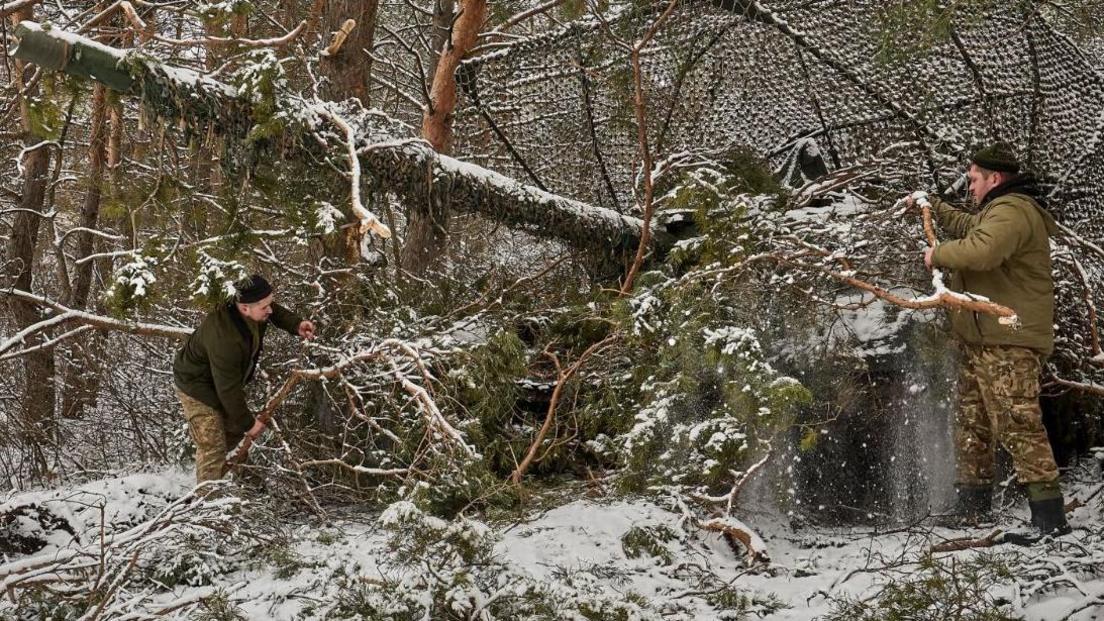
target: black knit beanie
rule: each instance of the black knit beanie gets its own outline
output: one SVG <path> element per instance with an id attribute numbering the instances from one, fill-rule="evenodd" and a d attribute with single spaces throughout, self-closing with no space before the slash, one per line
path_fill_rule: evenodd
<path id="1" fill-rule="evenodd" d="M 1016 157 L 1012 147 L 1007 142 L 999 141 L 982 148 L 975 152 L 972 158 L 972 162 L 982 168 L 992 171 L 1016 174 L 1020 171 L 1021 165 Z"/>
<path id="2" fill-rule="evenodd" d="M 254 274 L 239 283 L 237 287 L 238 294 L 237 301 L 244 304 L 248 304 L 257 302 L 265 298 L 273 292 L 271 285 L 259 274 Z"/>

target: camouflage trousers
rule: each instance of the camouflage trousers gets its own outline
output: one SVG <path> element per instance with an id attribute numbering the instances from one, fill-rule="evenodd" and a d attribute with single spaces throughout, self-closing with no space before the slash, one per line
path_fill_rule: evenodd
<path id="1" fill-rule="evenodd" d="M 176 387 L 176 394 L 182 405 L 191 436 L 196 446 L 196 475 L 197 483 L 224 478 L 227 473 L 225 461 L 227 452 L 238 444 L 247 430 L 239 425 L 228 425 L 224 414 L 212 407 L 184 393 Z"/>
<path id="2" fill-rule="evenodd" d="M 989 485 L 994 479 L 994 450 L 998 442 L 1010 453 L 1018 481 L 1023 484 L 1053 481 L 1058 479 L 1058 471 L 1042 420 L 1039 404 L 1041 361 L 1037 353 L 1024 347 L 962 345 L 964 355 L 959 376 L 958 410 L 956 414 L 955 435 L 957 459 L 957 483 L 979 485 Z"/>

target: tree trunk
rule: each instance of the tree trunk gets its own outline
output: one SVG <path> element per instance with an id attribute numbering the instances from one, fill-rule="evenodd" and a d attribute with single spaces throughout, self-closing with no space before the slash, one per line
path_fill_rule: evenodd
<path id="1" fill-rule="evenodd" d="M 486 14 L 486 0 L 465 0 L 459 19 L 454 20 L 454 0 L 438 0 L 435 6 L 433 23 L 435 52 L 440 54 L 434 60 L 429 104 L 423 117 L 422 134 L 438 153 L 447 154 L 451 152 L 453 116 L 457 101 L 456 69 L 462 59 L 476 42 Z M 424 273 L 427 269 L 440 261 L 446 252 L 450 203 L 450 192 L 428 193 L 426 201 L 412 203 L 403 260 L 403 268 L 415 274 Z"/>
<path id="2" fill-rule="evenodd" d="M 106 88 L 96 83 L 93 90 L 88 152 L 87 187 L 82 207 L 80 224 L 85 230 L 77 234 L 77 258 L 84 258 L 94 253 L 96 237 L 90 232 L 98 227 L 106 158 L 107 120 Z M 81 418 L 86 406 L 94 404 L 98 384 L 97 355 L 101 349 L 100 338 L 96 334 L 89 339 L 82 340 L 68 350 L 69 358 L 64 372 L 61 414 L 64 418 Z M 93 274 L 94 262 L 90 261 L 76 266 L 71 298 L 65 304 L 73 309 L 83 309 L 87 307 Z"/>
<path id="3" fill-rule="evenodd" d="M 377 0 L 330 0 L 327 4 L 323 22 L 323 34 L 341 32 L 347 20 L 353 20 L 352 26 L 339 45 L 333 45 L 334 41 L 324 41 L 328 46 L 320 62 L 320 70 L 325 79 L 322 92 L 326 99 L 339 101 L 350 97 L 358 99 L 365 106 L 369 106 L 369 91 L 371 68 L 371 58 L 368 53 L 373 49 L 378 4 Z"/>
<path id="4" fill-rule="evenodd" d="M 48 182 L 50 159 L 49 146 L 41 146 L 26 153 L 23 158 L 24 173 L 20 211 L 15 215 L 10 238 L 6 248 L 6 278 L 15 288 L 32 291 L 35 253 Z M 41 471 L 48 466 L 44 452 L 54 429 L 54 413 L 55 395 L 53 350 L 47 349 L 26 356 L 24 370 L 25 386 L 21 402 L 18 422 L 25 446 L 34 452 L 36 467 Z M 35 305 L 10 298 L 9 307 L 18 331 L 39 321 L 43 318 Z M 37 96 L 37 89 L 33 89 L 25 96 L 19 95 L 25 143 L 28 147 L 40 142 L 31 132 L 31 122 L 27 98 Z M 25 63 L 16 61 L 14 75 L 17 88 L 22 92 Z M 32 8 L 26 8 L 12 14 L 12 24 L 34 17 Z"/>
<path id="5" fill-rule="evenodd" d="M 427 192 L 426 202 L 414 202 L 407 216 L 406 242 L 403 248 L 403 269 L 414 274 L 423 274 L 432 266 L 439 264 L 445 255 L 448 239 L 448 221 L 450 213 L 447 191 Z M 444 125 L 444 116 L 435 116 L 432 123 L 428 120 L 434 109 L 443 109 L 440 105 L 448 105 L 444 101 L 436 108 L 432 97 L 436 86 L 437 94 L 446 86 L 443 76 L 438 82 L 438 72 L 453 36 L 453 22 L 456 18 L 456 0 L 438 0 L 434 3 L 433 16 L 433 50 L 429 57 L 429 72 L 426 90 L 432 96 L 422 126 L 422 136 L 441 154 L 447 154 L 452 146 L 452 119 L 448 118 L 448 126 Z M 455 81 L 453 99 L 455 105 Z"/>
<path id="6" fill-rule="evenodd" d="M 369 53 L 373 47 L 379 0 L 330 0 L 326 5 L 322 23 L 324 37 L 331 36 L 320 60 L 320 69 L 324 79 L 322 94 L 327 99 L 337 101 L 354 98 L 367 108 L 369 104 L 369 92 L 371 69 L 371 57 Z M 329 256 L 341 259 L 348 268 L 354 266 L 360 262 L 360 251 L 363 235 L 359 227 L 347 227 L 328 244 L 326 250 Z"/>

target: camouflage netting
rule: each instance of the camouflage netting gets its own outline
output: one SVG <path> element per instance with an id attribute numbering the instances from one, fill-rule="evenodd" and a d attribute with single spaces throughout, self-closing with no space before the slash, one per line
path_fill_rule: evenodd
<path id="1" fill-rule="evenodd" d="M 1092 286 L 1104 276 L 1104 206 L 1102 130 L 1104 126 L 1104 81 L 1094 53 L 1087 52 L 1035 3 L 976 2 L 756 2 L 732 0 L 727 3 L 687 2 L 676 9 L 643 56 L 651 139 L 657 160 L 683 150 L 721 160 L 744 149 L 765 157 L 780 171 L 802 159 L 805 177 L 853 166 L 890 166 L 889 190 L 945 189 L 962 174 L 968 152 L 997 137 L 1013 142 L 1049 192 L 1049 208 L 1072 233 L 1059 241 L 1055 255 L 1060 284 L 1059 362 L 1066 377 L 1099 381 L 1101 356 L 1092 336 L 1090 303 L 1104 300 Z M 560 194 L 622 211 L 631 211 L 638 144 L 631 100 L 632 76 L 627 51 L 612 42 L 612 35 L 630 41 L 640 36 L 660 12 L 655 7 L 612 18 L 608 27 L 586 17 L 550 34 L 514 43 L 468 63 L 460 73 L 467 97 L 458 115 L 457 155 Z"/>

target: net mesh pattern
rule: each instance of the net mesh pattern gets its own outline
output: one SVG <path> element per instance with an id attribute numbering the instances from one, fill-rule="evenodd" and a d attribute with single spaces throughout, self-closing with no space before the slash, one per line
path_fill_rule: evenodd
<path id="1" fill-rule="evenodd" d="M 1103 176 L 1104 76 L 1096 47 L 1085 47 L 1031 3 L 893 3 L 852 1 L 737 2 L 728 10 L 712 3 L 688 2 L 677 7 L 641 56 L 650 139 L 657 157 L 685 151 L 716 157 L 745 148 L 780 166 L 798 150 L 814 146 L 829 171 L 889 157 L 907 186 L 943 189 L 960 176 L 972 149 L 997 138 L 1010 141 L 1047 190 L 1051 212 L 1078 237 L 1060 241 L 1061 261 L 1055 261 L 1060 290 L 1060 352 L 1086 376 L 1092 374 L 1088 302 L 1104 303 L 1093 285 L 1104 278 Z M 457 155 L 559 194 L 625 212 L 633 211 L 639 162 L 630 54 L 613 40 L 636 41 L 660 13 L 654 10 L 626 13 L 605 22 L 585 18 L 549 34 L 522 40 L 466 63 L 460 72 L 464 95 L 457 118 Z"/>

